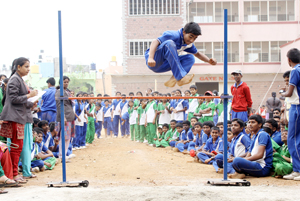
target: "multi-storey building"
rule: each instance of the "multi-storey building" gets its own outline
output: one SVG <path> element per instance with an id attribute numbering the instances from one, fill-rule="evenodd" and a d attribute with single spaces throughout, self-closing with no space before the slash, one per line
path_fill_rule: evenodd
<path id="1" fill-rule="evenodd" d="M 144 91 L 149 87 L 154 88 L 157 82 L 156 89 L 161 92 L 169 92 L 176 88 L 167 88 L 162 84 L 170 78 L 171 73 L 157 74 L 148 69 L 145 63 L 144 53 L 150 45 L 152 40 L 158 37 L 166 30 L 177 30 L 183 27 L 186 22 L 193 21 L 199 23 L 203 34 L 195 42 L 196 49 L 210 57 L 216 58 L 218 62 L 217 66 L 212 66 L 197 59 L 191 71 L 195 76 L 192 83 L 197 85 L 200 92 L 216 89 L 222 93 L 224 84 L 223 79 L 223 18 L 223 10 L 228 8 L 228 73 L 236 69 L 241 69 L 243 73 L 243 80 L 249 85 L 254 103 L 254 107 L 258 107 L 266 93 L 269 89 L 267 97 L 284 85 L 282 75 L 289 67 L 285 55 L 287 50 L 286 46 L 299 48 L 299 41 L 295 42 L 300 36 L 300 0 L 267 0 L 261 1 L 229 0 L 128 0 L 123 0 L 123 67 L 124 75 L 112 75 L 113 91 L 117 90 L 126 93 L 139 90 Z M 230 86 L 235 82 L 230 76 L 228 84 Z M 184 90 L 189 86 L 177 87 Z"/>

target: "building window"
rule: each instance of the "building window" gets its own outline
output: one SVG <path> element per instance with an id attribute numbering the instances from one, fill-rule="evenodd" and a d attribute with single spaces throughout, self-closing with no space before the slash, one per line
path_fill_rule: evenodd
<path id="1" fill-rule="evenodd" d="M 244 21 L 249 22 L 254 22 L 273 21 L 295 21 L 294 0 L 274 0 L 272 1 L 245 1 L 244 4 Z"/>
<path id="2" fill-rule="evenodd" d="M 130 41 L 129 44 L 129 56 L 144 56 L 145 51 L 150 47 L 152 40 L 151 41 L 147 40 L 138 40 L 134 41 Z"/>
<path id="3" fill-rule="evenodd" d="M 192 3 L 187 5 L 188 21 L 193 21 L 199 23 L 221 22 L 223 22 L 223 9 L 227 9 L 228 11 L 228 22 L 237 22 L 239 21 L 238 2 L 236 1 L 234 2 L 198 2 Z"/>
<path id="4" fill-rule="evenodd" d="M 247 62 L 281 62 L 280 46 L 288 42 L 289 41 L 261 41 L 259 42 L 245 42 L 244 47 L 244 52 L 245 56 L 244 61 Z"/>
<path id="5" fill-rule="evenodd" d="M 214 58 L 219 62 L 224 62 L 223 42 L 196 42 L 195 45 L 198 51 L 204 54 L 210 58 Z M 239 62 L 239 42 L 228 42 L 228 62 Z M 204 63 L 204 62 L 196 58 L 196 63 Z"/>
<path id="6" fill-rule="evenodd" d="M 128 3 L 129 15 L 133 16 L 136 15 L 178 15 L 179 13 L 179 0 L 128 0 L 129 4 Z"/>

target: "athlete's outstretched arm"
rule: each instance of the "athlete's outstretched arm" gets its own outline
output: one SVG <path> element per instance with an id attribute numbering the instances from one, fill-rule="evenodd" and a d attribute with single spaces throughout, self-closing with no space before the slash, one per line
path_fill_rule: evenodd
<path id="1" fill-rule="evenodd" d="M 155 40 L 153 40 L 150 46 L 149 55 L 148 61 L 148 65 L 151 67 L 155 67 L 156 65 L 156 60 L 155 62 L 154 57 L 156 50 L 160 43 L 159 42 L 156 38 Z"/>

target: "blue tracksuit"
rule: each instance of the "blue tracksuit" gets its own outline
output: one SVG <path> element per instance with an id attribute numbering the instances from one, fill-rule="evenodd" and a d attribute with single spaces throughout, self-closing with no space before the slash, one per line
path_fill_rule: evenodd
<path id="1" fill-rule="evenodd" d="M 194 54 L 198 52 L 194 44 L 186 45 L 183 38 L 183 29 L 179 29 L 178 31 L 167 31 L 163 33 L 163 35 L 156 39 L 159 41 L 160 45 L 158 46 L 154 56 L 154 60 L 156 61 L 156 66 L 152 67 L 148 66 L 149 48 L 145 53 L 146 63 L 149 69 L 157 73 L 162 73 L 166 72 L 171 71 L 174 76 L 176 80 L 180 80 L 186 75 L 187 75 L 195 62 Z M 178 51 L 184 51 L 192 54 L 181 55 L 183 56 L 178 56 Z"/>

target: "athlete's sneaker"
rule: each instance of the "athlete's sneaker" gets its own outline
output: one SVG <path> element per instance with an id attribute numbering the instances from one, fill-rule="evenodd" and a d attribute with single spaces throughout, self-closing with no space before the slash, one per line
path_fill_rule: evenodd
<path id="1" fill-rule="evenodd" d="M 298 172 L 292 172 L 291 174 L 283 176 L 283 179 L 289 180 L 293 180 L 298 177 L 300 177 L 300 173 Z M 300 181 L 300 178 L 299 179 Z"/>

